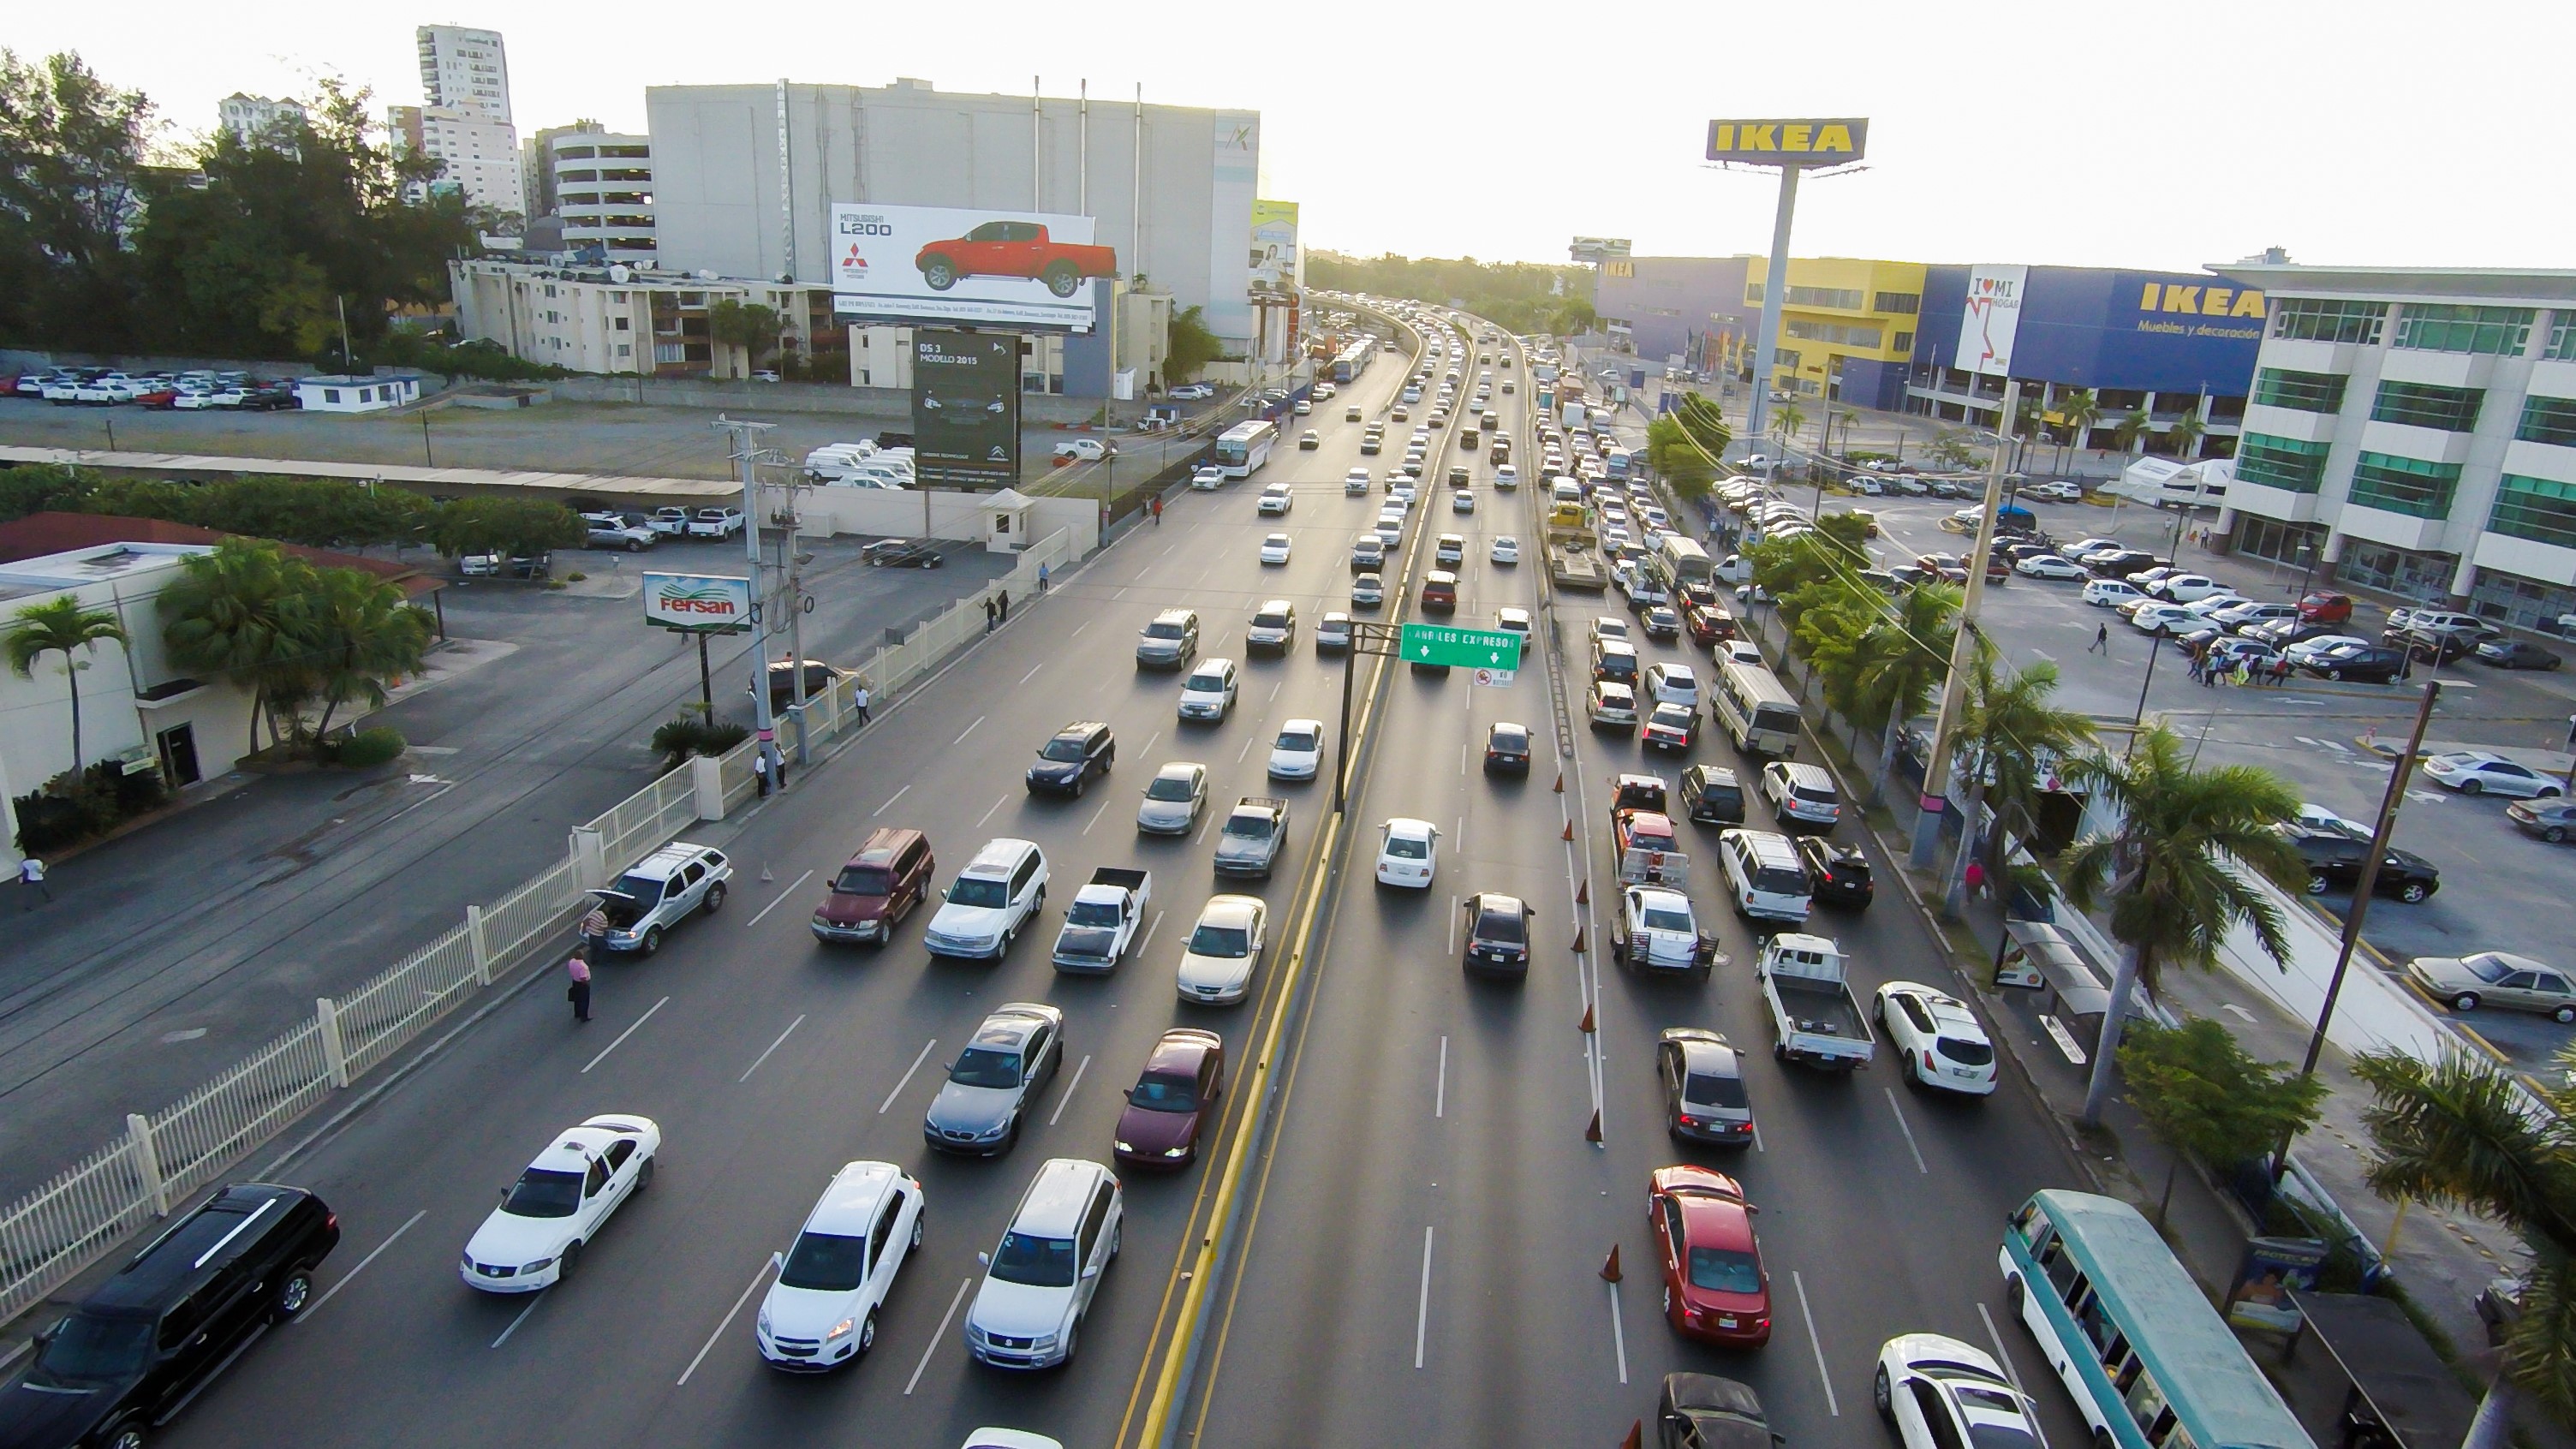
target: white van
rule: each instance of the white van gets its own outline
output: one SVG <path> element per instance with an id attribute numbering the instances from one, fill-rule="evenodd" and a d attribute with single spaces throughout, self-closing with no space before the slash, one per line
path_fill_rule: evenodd
<path id="1" fill-rule="evenodd" d="M 1552 486 L 1551 497 L 1553 503 L 1580 505 L 1584 500 L 1584 494 L 1579 482 L 1571 478 L 1558 477 Z"/>
<path id="2" fill-rule="evenodd" d="M 1811 883 L 1789 837 L 1770 831 L 1730 829 L 1720 833 L 1719 859 L 1732 904 L 1740 916 L 1803 924 L 1811 909 Z"/>

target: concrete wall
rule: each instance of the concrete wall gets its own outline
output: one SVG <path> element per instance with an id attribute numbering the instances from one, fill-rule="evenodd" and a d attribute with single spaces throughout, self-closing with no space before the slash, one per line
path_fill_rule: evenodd
<path id="1" fill-rule="evenodd" d="M 583 376 L 534 385 L 549 389 L 557 400 L 572 402 L 621 402 L 683 407 L 727 409 L 741 412 L 845 414 L 893 430 L 910 430 L 911 402 L 909 390 L 792 383 L 765 384 L 742 381 Z M 1093 421 L 1103 405 L 1103 400 L 1025 393 L 1021 396 L 1022 419 L 1035 427 Z M 1143 416 L 1143 403 L 1108 403 L 1113 419 L 1130 422 Z"/>
<path id="2" fill-rule="evenodd" d="M 799 500 L 800 533 L 818 536 L 849 535 L 938 538 L 984 544 L 992 535 L 990 495 L 935 490 L 895 492 L 884 490 L 826 487 L 806 491 Z M 1030 501 L 1024 545 L 1062 529 L 1070 532 L 1077 557 L 1089 554 L 1099 543 L 1099 502 L 1089 498 L 1039 498 Z"/>
<path id="3" fill-rule="evenodd" d="M 774 277 L 792 271 L 801 282 L 829 282 L 831 204 L 858 202 L 1090 214 L 1098 220 L 1097 241 L 1115 248 L 1126 276 L 1144 273 L 1187 305 L 1202 305 L 1211 331 L 1238 341 L 1249 338 L 1250 173 L 1257 165 L 1258 113 L 1147 105 L 1142 108 L 1143 197 L 1137 206 L 1139 111 L 1133 100 L 1091 99 L 1087 127 L 1077 100 L 1047 97 L 1033 120 L 1030 96 L 940 92 L 922 81 L 880 87 L 791 84 L 785 87 L 788 139 L 784 203 L 778 137 L 780 90 L 776 84 L 655 87 L 646 92 L 656 174 L 655 205 L 662 265 L 735 277 Z"/>

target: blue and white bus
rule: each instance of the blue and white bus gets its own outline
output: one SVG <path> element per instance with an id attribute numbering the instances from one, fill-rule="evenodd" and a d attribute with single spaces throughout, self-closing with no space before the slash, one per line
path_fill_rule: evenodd
<path id="1" fill-rule="evenodd" d="M 1220 435 L 1215 446 L 1215 465 L 1230 479 L 1243 479 L 1262 468 L 1269 458 L 1278 438 L 1277 424 L 1266 420 L 1255 420 L 1239 424 Z"/>
<path id="2" fill-rule="evenodd" d="M 2009 1302 L 2033 1333 L 2093 1432 L 2094 1443 L 2125 1449 L 2217 1449 L 2221 1446 L 2315 1449 L 2316 1445 L 2145 1217 L 2118 1199 L 2063 1190 L 2038 1191 L 2009 1221 L 1999 1256 Z"/>
<path id="3" fill-rule="evenodd" d="M 1354 381 L 1367 371 L 1376 354 L 1376 349 L 1366 339 L 1348 346 L 1337 356 L 1332 366 L 1330 376 L 1332 381 L 1338 384 Z"/>

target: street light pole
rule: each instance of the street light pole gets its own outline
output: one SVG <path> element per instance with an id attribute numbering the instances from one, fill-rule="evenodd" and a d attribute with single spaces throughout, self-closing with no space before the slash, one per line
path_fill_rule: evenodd
<path id="1" fill-rule="evenodd" d="M 1965 690 L 1978 634 L 1976 627 L 1999 510 L 2008 437 L 1998 434 L 1982 499 L 1982 513 L 1974 535 L 1974 547 L 1967 563 L 1967 586 L 1935 726 L 1908 862 L 1915 870 L 1929 869 L 1935 857 L 1948 792 L 1953 733 L 1965 710 Z M 2008 379 L 2000 417 L 2009 419 L 2018 400 L 2019 380 Z M 1975 823 L 1965 823 L 1963 832 Z"/>
<path id="2" fill-rule="evenodd" d="M 2150 653 L 2142 677 L 2141 688 L 2127 747 L 2124 751 L 2124 758 L 2134 751 L 2137 735 L 2142 725 L 2143 711 L 2156 660 L 2161 644 L 2170 632 L 2167 627 L 2159 626 L 2152 635 Z"/>

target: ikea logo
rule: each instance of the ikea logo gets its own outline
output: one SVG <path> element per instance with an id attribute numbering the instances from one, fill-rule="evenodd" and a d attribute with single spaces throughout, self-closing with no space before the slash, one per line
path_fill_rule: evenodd
<path id="1" fill-rule="evenodd" d="M 2143 286 L 2141 312 L 2182 314 L 2208 317 L 2261 318 L 2265 315 L 2265 294 L 2255 290 L 2237 291 L 2225 286 L 2147 282 Z"/>
<path id="2" fill-rule="evenodd" d="M 1716 120 L 1709 122 L 1707 160 L 1771 165 L 1835 164 L 1860 160 L 1865 150 L 1868 121 L 1863 118 Z"/>

